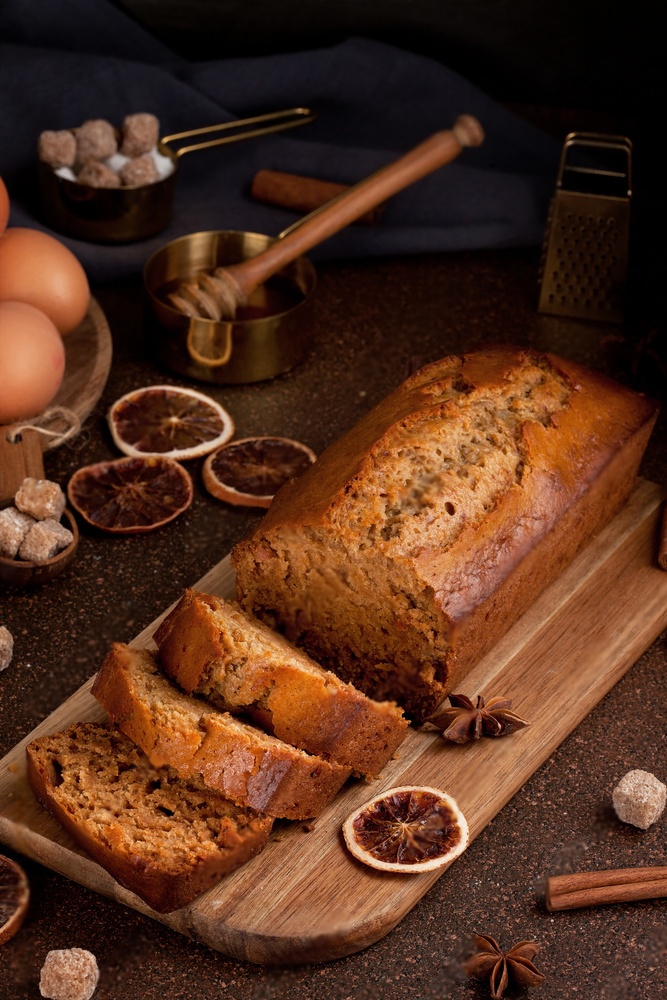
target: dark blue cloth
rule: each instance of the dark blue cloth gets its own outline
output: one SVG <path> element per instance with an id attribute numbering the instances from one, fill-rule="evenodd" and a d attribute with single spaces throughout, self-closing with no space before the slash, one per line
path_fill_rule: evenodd
<path id="1" fill-rule="evenodd" d="M 315 249 L 310 256 L 320 260 L 421 252 L 538 245 L 544 232 L 548 201 L 554 185 L 561 144 L 502 107 L 465 79 L 435 61 L 377 42 L 356 37 L 326 49 L 270 56 L 191 63 L 174 54 L 106 0 L 4 0 L 0 7 L 0 170 L 13 200 L 10 224 L 42 227 L 35 178 L 36 142 L 41 130 L 74 127 L 89 118 L 105 118 L 119 126 L 126 114 L 147 110 L 159 116 L 162 135 L 303 104 L 316 110 L 317 120 L 292 131 L 186 155 L 180 161 L 174 215 L 168 230 L 149 240 L 116 248 L 59 237 L 73 249 L 95 282 L 139 272 L 151 252 L 172 238 L 204 229 L 240 229 L 276 235 L 298 217 L 290 211 L 254 203 L 246 193 L 253 174 L 265 167 L 349 183 L 357 181 L 467 112 L 478 117 L 486 133 L 485 143 L 390 199 L 379 227 L 350 227 Z"/>

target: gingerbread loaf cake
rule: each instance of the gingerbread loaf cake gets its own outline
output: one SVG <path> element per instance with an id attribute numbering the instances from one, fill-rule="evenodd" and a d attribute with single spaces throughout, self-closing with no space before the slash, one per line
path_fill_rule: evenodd
<path id="1" fill-rule="evenodd" d="M 557 356 L 502 345 L 440 360 L 418 371 L 321 455 L 310 469 L 278 492 L 262 522 L 232 551 L 240 605 L 282 632 L 318 662 L 376 699 L 395 699 L 416 722 L 425 719 L 476 663 L 622 506 L 631 491 L 658 410 L 654 402 L 588 369 Z"/>
<path id="2" fill-rule="evenodd" d="M 199 695 L 222 710 L 247 713 L 259 726 L 289 744 L 334 761 L 370 778 L 377 776 L 405 737 L 408 722 L 394 702 L 376 702 L 324 669 L 282 637 L 231 602 L 189 589 L 155 632 L 159 663 L 166 674 L 188 693 Z"/>
<path id="3" fill-rule="evenodd" d="M 119 882 L 158 912 L 170 912 L 187 904 L 263 849 L 273 821 L 251 809 L 240 808 L 196 778 L 182 779 L 169 767 L 155 768 L 133 742 L 110 726 L 97 723 L 79 723 L 62 732 L 39 737 L 27 746 L 27 775 L 36 796 L 84 850 Z"/>
<path id="4" fill-rule="evenodd" d="M 317 816 L 334 796 L 351 773 L 351 769 L 291 746 L 265 732 L 178 690 L 161 672 L 152 653 L 116 642 L 111 648 L 94 680 L 92 693 L 120 729 L 142 749 L 154 766 L 170 765 L 183 778 L 196 778 L 241 806 L 249 807 L 273 817 L 304 819 Z"/>

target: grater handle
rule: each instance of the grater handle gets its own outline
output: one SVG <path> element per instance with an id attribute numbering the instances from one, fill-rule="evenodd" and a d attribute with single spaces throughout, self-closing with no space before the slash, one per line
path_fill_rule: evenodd
<path id="1" fill-rule="evenodd" d="M 562 188 L 565 172 L 619 179 L 623 181 L 626 189 L 626 197 L 630 198 L 632 193 L 631 166 L 632 142 L 627 136 L 585 132 L 571 132 L 566 136 L 561 153 L 557 178 L 557 188 Z M 608 150 L 624 154 L 626 167 L 624 171 L 574 165 L 568 161 L 569 155 L 575 148 L 585 148 L 601 150 Z"/>

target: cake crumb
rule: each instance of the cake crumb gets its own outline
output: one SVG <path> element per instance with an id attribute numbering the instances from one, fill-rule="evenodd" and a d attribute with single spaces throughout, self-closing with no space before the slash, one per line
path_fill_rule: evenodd
<path id="1" fill-rule="evenodd" d="M 614 789 L 612 795 L 613 804 L 617 817 L 623 822 L 633 825 L 642 829 L 646 829 L 659 819 L 663 812 L 667 801 L 667 786 L 651 773 L 640 769 L 628 771 Z"/>
<path id="2" fill-rule="evenodd" d="M 0 672 L 4 670 L 10 665 L 13 655 L 13 637 L 8 628 L 4 625 L 0 627 Z"/>
<path id="3" fill-rule="evenodd" d="M 98 984 L 99 972 L 96 957 L 89 951 L 78 948 L 60 950 L 53 950 L 48 953 L 41 971 L 39 985 L 41 995 L 50 1000 L 90 1000 Z"/>

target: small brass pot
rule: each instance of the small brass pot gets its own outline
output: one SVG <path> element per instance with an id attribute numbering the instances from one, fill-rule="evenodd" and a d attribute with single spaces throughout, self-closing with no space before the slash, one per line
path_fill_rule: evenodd
<path id="1" fill-rule="evenodd" d="M 292 368 L 304 359 L 310 344 L 311 297 L 316 285 L 316 273 L 313 265 L 305 256 L 296 260 L 253 294 L 247 307 L 231 322 L 188 317 L 169 304 L 166 293 L 180 282 L 202 271 L 211 271 L 216 267 L 238 263 L 255 256 L 274 242 L 274 238 L 261 234 L 238 231 L 212 231 L 191 234 L 168 243 L 149 258 L 144 267 L 144 284 L 150 298 L 153 314 L 153 342 L 160 360 L 173 371 L 194 379 L 221 384 L 248 383 L 270 379 Z"/>
<path id="2" fill-rule="evenodd" d="M 308 108 L 294 108 L 166 136 L 158 142 L 158 152 L 171 161 L 172 171 L 154 183 L 116 188 L 97 188 L 62 177 L 53 168 L 41 162 L 37 164 L 43 218 L 48 225 L 65 235 L 86 241 L 104 244 L 121 244 L 141 241 L 156 235 L 168 226 L 171 220 L 178 174 L 180 157 L 188 153 L 240 141 L 287 129 L 313 121 L 315 116 Z M 216 134 L 223 131 L 223 136 L 172 149 L 170 145 L 192 137 Z"/>

